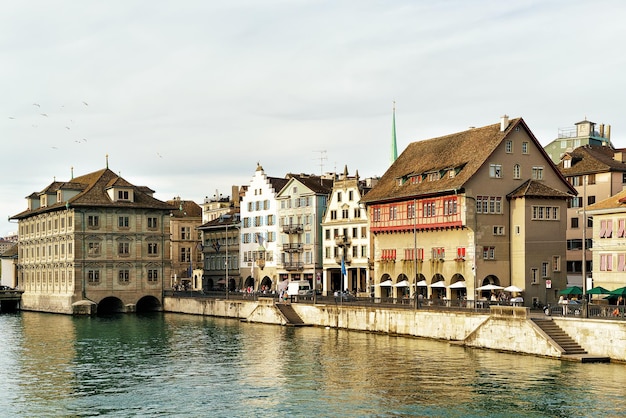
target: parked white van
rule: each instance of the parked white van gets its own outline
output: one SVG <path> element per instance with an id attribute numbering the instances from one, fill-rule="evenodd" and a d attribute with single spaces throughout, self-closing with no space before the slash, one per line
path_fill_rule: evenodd
<path id="1" fill-rule="evenodd" d="M 305 280 L 299 280 L 297 281 L 290 281 L 288 285 L 287 292 L 288 296 L 303 296 L 312 295 L 313 293 L 312 289 L 309 282 Z"/>

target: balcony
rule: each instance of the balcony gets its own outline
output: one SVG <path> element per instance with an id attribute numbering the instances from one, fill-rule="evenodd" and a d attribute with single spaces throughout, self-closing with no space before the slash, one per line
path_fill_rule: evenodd
<path id="1" fill-rule="evenodd" d="M 288 225 L 282 225 L 281 229 L 283 233 L 292 234 L 299 234 L 303 232 L 303 226 L 300 224 L 290 224 Z"/>
<path id="2" fill-rule="evenodd" d="M 347 237 L 343 235 L 340 235 L 335 237 L 335 244 L 340 247 L 342 247 L 349 246 L 351 242 L 350 241 L 349 237 Z"/>
<path id="3" fill-rule="evenodd" d="M 303 250 L 303 244 L 301 243 L 289 243 L 287 244 L 283 244 L 282 248 L 284 252 L 291 253 L 302 252 Z"/>
<path id="4" fill-rule="evenodd" d="M 346 265 L 349 265 L 351 262 L 351 257 L 345 257 L 344 261 Z M 335 257 L 335 262 L 340 265 L 341 265 L 342 259 L 341 257 Z"/>
<path id="5" fill-rule="evenodd" d="M 302 271 L 304 268 L 304 264 L 301 262 L 287 262 L 283 264 L 284 269 L 288 271 Z"/>

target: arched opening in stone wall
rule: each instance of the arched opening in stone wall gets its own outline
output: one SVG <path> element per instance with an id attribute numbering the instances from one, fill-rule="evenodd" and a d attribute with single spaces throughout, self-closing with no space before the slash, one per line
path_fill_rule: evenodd
<path id="1" fill-rule="evenodd" d="M 156 297 L 152 296 L 145 296 L 137 301 L 136 308 L 136 312 L 156 312 L 162 310 L 162 306 L 160 302 Z"/>

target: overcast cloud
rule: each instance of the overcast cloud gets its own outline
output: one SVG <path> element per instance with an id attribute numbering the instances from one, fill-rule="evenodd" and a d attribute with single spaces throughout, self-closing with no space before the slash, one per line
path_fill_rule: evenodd
<path id="1" fill-rule="evenodd" d="M 70 180 L 72 166 L 76 177 L 105 167 L 107 153 L 110 168 L 135 185 L 150 186 L 163 201 L 177 196 L 199 202 L 217 191 L 229 196 L 231 186 L 248 184 L 259 161 L 269 175 L 281 177 L 288 172 L 316 173 L 343 170 L 344 165 L 363 176 L 383 175 L 389 164 L 392 106 L 395 101 L 399 153 L 411 142 L 499 122 L 499 116 L 523 117 L 543 146 L 557 137 L 558 129 L 585 119 L 612 125 L 612 142 L 618 147 L 626 147 L 624 120 L 626 7 L 621 0 L 505 1 L 338 0 L 120 1 L 26 1 L 4 2 L 0 8 L 0 74 L 3 88 L 0 97 L 3 178 L 0 188 L 0 213 L 5 219 L 26 209 L 25 195 L 40 191 L 54 180 Z M 1 220 L 0 236 L 17 230 L 17 226 Z"/>

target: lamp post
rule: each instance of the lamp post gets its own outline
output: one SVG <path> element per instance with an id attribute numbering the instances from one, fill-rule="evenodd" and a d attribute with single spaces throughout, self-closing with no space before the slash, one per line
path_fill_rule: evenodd
<path id="1" fill-rule="evenodd" d="M 225 282 L 226 298 L 228 301 L 229 297 L 229 276 L 228 249 L 229 245 L 228 240 L 228 221 L 226 222 L 225 237 Z"/>

